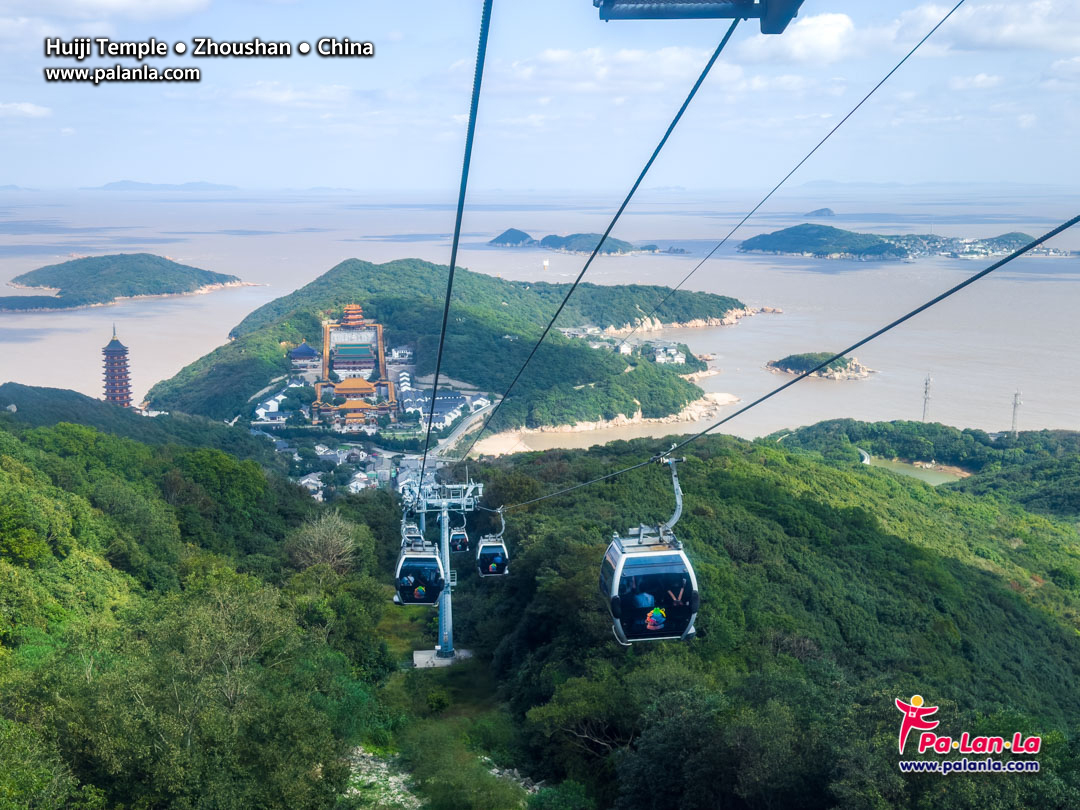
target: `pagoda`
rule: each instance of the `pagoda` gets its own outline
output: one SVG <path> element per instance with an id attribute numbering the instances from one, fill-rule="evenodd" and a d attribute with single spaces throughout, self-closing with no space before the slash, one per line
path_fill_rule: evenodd
<path id="1" fill-rule="evenodd" d="M 341 321 L 340 326 L 344 328 L 359 327 L 365 324 L 362 307 L 355 304 L 349 304 L 344 307 L 344 313 Z"/>
<path id="2" fill-rule="evenodd" d="M 131 407 L 132 403 L 128 358 L 128 348 L 118 340 L 114 324 L 112 339 L 102 350 L 104 358 L 104 378 L 105 398 L 107 402 L 126 408 Z"/>

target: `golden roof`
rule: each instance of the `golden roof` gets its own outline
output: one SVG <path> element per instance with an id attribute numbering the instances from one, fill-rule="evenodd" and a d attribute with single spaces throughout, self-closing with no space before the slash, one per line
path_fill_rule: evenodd
<path id="1" fill-rule="evenodd" d="M 334 384 L 335 395 L 348 397 L 351 396 L 359 396 L 372 395 L 376 393 L 376 388 L 372 383 L 360 377 L 351 377 Z"/>

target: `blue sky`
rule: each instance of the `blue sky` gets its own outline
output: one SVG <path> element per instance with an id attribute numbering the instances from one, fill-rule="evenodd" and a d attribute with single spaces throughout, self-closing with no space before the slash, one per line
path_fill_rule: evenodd
<path id="1" fill-rule="evenodd" d="M 0 184 L 69 189 L 123 179 L 157 182 L 211 181 L 253 188 L 329 186 L 409 192 L 457 187 L 481 0 L 0 0 Z M 1080 4 L 1073 0 L 972 0 L 795 180 L 898 181 L 1080 183 L 1076 146 L 1080 130 Z M 657 141 L 726 26 L 723 21 L 601 23 L 589 0 L 496 0 L 472 187 L 516 191 L 625 189 Z M 783 37 L 761 37 L 754 22 L 744 23 L 645 185 L 702 189 L 763 188 L 780 178 L 944 13 L 948 6 L 912 0 L 807 0 L 797 23 Z M 283 39 L 294 43 L 332 36 L 375 42 L 376 58 L 194 59 L 189 56 L 150 60 L 154 66 L 200 66 L 204 76 L 199 84 L 46 84 L 41 68 L 75 63 L 43 57 L 43 37 L 76 35 L 168 41 L 207 36 L 220 40 Z"/>

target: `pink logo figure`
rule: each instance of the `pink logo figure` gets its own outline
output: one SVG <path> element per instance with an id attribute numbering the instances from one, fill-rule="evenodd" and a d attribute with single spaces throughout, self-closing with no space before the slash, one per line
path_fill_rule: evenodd
<path id="1" fill-rule="evenodd" d="M 903 754 L 909 732 L 913 729 L 928 731 L 936 728 L 940 721 L 925 719 L 937 711 L 939 707 L 923 706 L 924 700 L 921 695 L 914 695 L 909 704 L 899 699 L 895 699 L 896 706 L 904 715 L 899 734 L 899 753 Z"/>

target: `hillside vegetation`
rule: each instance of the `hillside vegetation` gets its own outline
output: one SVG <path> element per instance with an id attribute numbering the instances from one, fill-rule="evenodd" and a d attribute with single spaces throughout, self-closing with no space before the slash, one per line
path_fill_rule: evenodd
<path id="1" fill-rule="evenodd" d="M 194 268 L 152 254 L 141 253 L 87 257 L 47 266 L 16 276 L 12 281 L 20 286 L 58 289 L 56 296 L 0 296 L 0 310 L 61 309 L 108 303 L 124 297 L 192 293 L 206 286 L 239 282 L 237 277 Z"/>
<path id="2" fill-rule="evenodd" d="M 691 446 L 680 472 L 687 503 L 677 530 L 696 566 L 702 598 L 696 641 L 620 648 L 596 589 L 598 567 L 611 532 L 669 517 L 673 503 L 669 475 L 655 465 L 508 514 L 512 576 L 481 582 L 470 565 L 459 564 L 454 604 L 458 647 L 475 650 L 475 660 L 443 671 L 397 670 L 411 649 L 433 644 L 432 611 L 388 606 L 400 511 L 385 491 L 347 497 L 330 509 L 255 465 L 208 447 L 151 446 L 74 425 L 29 427 L 7 418 L 0 430 L 0 807 L 359 809 L 391 806 L 352 779 L 355 745 L 400 758 L 429 807 L 480 810 L 691 810 L 779 808 L 1070 808 L 1080 805 L 1079 697 L 1072 683 L 1080 662 L 1080 578 L 1077 527 L 1000 499 L 926 484 L 811 450 L 811 437 L 839 436 L 840 423 L 803 430 L 803 447 L 713 436 Z M 897 772 L 897 698 L 917 694 L 938 706 L 944 734 L 1040 734 L 1039 775 L 907 776 Z M 469 467 L 486 485 L 485 506 L 510 505 L 648 459 L 664 442 L 642 440 L 583 451 L 533 453 Z M 1077 434 L 1032 435 L 1007 451 L 1076 459 Z M 489 771 L 492 764 L 547 783 L 532 797 Z M 489 531 L 493 515 L 476 513 L 469 532 Z M 958 451 L 977 455 L 975 436 L 959 439 Z M 352 548 L 342 565 L 340 539 Z"/>
<path id="3" fill-rule="evenodd" d="M 868 423 L 847 419 L 827 421 L 791 432 L 784 431 L 771 438 L 783 437 L 783 444 L 787 449 L 800 448 L 815 451 L 827 460 L 844 465 L 858 463 L 857 446 L 876 456 L 913 461 L 934 461 L 963 468 L 980 474 L 947 486 L 975 494 L 988 495 L 1023 505 L 1029 510 L 1080 519 L 1080 433 L 1048 430 L 1020 432 L 1015 439 L 1010 433 L 991 435 L 981 430 L 956 428 L 936 423 L 906 422 Z"/>
<path id="4" fill-rule="evenodd" d="M 247 430 L 231 428 L 221 422 L 178 412 L 149 419 L 130 409 L 121 408 L 70 390 L 34 387 L 13 383 L 0 384 L 0 410 L 14 404 L 18 410 L 14 413 L 0 412 L 0 424 L 24 425 L 34 427 L 47 427 L 62 422 L 77 423 L 125 438 L 133 439 L 151 445 L 207 446 L 222 450 L 243 459 L 255 460 L 262 466 L 286 470 L 285 462 L 266 439 L 250 435 Z"/>
<path id="5" fill-rule="evenodd" d="M 229 419 L 242 410 L 249 397 L 288 370 L 284 348 L 304 340 L 321 349 L 321 319 L 339 315 L 346 303 L 361 303 L 367 316 L 384 323 L 389 345 L 415 344 L 420 376 L 434 370 L 448 268 L 417 260 L 402 260 L 379 265 L 349 259 L 297 291 L 258 308 L 232 330 L 233 340 L 151 389 L 149 396 L 155 407 Z M 675 369 L 641 361 L 627 374 L 628 360 L 615 354 L 591 349 L 582 341 L 566 339 L 554 330 L 533 360 L 515 392 L 499 412 L 494 427 L 555 424 L 611 418 L 620 413 L 633 414 L 640 405 L 645 416 L 666 416 L 702 395 L 700 389 L 680 378 Z M 444 373 L 493 393 L 504 391 L 567 291 L 567 285 L 508 281 L 458 269 L 444 356 Z M 639 321 L 666 294 L 666 288 L 642 285 L 600 286 L 583 283 L 560 317 L 559 325 L 625 326 Z M 744 305 L 730 297 L 679 291 L 664 306 L 672 323 L 718 317 Z"/>
<path id="6" fill-rule="evenodd" d="M 1072 806 L 1080 800 L 1080 752 L 1075 735 L 1080 699 L 1071 683 L 1080 659 L 1080 584 L 1076 529 L 993 500 L 933 487 L 874 468 L 836 470 L 779 446 L 717 437 L 694 446 L 680 471 L 687 504 L 677 532 L 693 558 L 703 594 L 695 642 L 618 648 L 596 589 L 598 563 L 612 531 L 668 517 L 673 503 L 667 472 L 652 467 L 510 514 L 513 576 L 503 583 L 464 581 L 455 604 L 456 627 L 469 646 L 488 655 L 520 730 L 517 744 L 530 775 L 582 783 L 600 808 L 923 808 Z M 1042 734 L 1041 773 L 1030 779 L 987 779 L 984 775 L 914 778 L 898 774 L 896 698 L 917 694 L 938 706 L 944 733 Z M 633 442 L 578 452 L 551 452 L 514 458 L 484 472 L 488 504 L 514 503 L 646 459 L 662 442 Z"/>
<path id="7" fill-rule="evenodd" d="M 71 424 L 32 429 L 0 427 L 0 808 L 13 808 L 333 808 L 350 782 L 348 757 L 355 740 L 379 723 L 374 689 L 394 665 L 374 630 L 387 598 L 374 578 L 374 543 L 370 531 L 324 513 L 320 521 L 308 494 L 279 479 L 269 478 L 255 465 L 210 448 L 152 447 Z M 354 549 L 348 564 L 334 567 L 291 553 L 324 528 L 349 539 Z"/>

